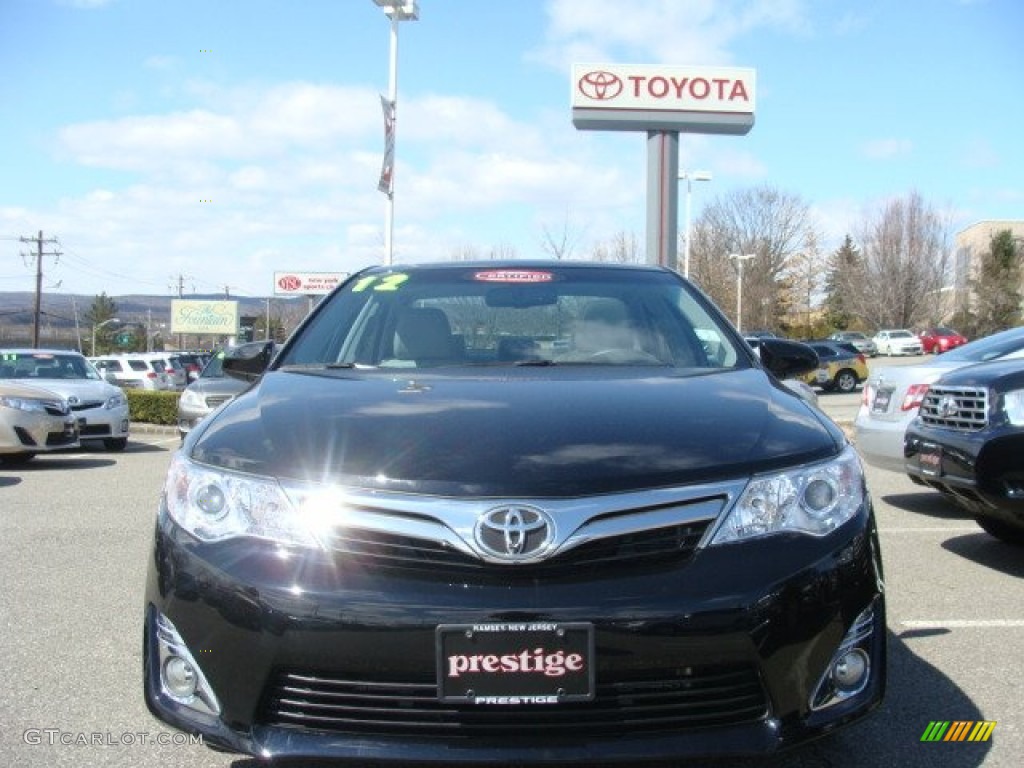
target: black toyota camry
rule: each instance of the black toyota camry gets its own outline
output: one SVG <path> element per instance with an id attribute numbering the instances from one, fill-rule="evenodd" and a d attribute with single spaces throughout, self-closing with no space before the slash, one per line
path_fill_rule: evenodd
<path id="1" fill-rule="evenodd" d="M 154 716 L 219 748 L 265 758 L 307 756 L 367 761 L 591 763 L 771 752 L 825 734 L 870 712 L 882 699 L 886 673 L 884 587 L 874 516 L 858 456 L 834 423 L 779 382 L 816 368 L 816 355 L 805 345 L 767 338 L 755 353 L 699 290 L 672 271 L 653 267 L 515 261 L 372 268 L 354 275 L 321 302 L 272 358 L 269 345 L 245 345 L 225 358 L 224 371 L 255 384 L 195 428 L 173 459 L 159 502 L 144 610 L 145 699 Z"/>

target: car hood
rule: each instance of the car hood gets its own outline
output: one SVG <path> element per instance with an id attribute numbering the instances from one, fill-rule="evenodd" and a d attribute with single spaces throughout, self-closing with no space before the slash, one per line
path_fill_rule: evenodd
<path id="1" fill-rule="evenodd" d="M 120 388 L 103 381 L 87 379 L 45 379 L 41 378 L 32 380 L 32 386 L 37 386 L 58 394 L 69 401 L 73 405 L 92 402 L 104 402 L 110 397 L 121 392 Z M 72 399 L 77 397 L 77 403 Z"/>
<path id="2" fill-rule="evenodd" d="M 197 395 L 205 396 L 212 395 L 236 395 L 248 387 L 250 383 L 226 376 L 221 377 L 200 377 L 188 385 L 187 390 Z"/>
<path id="3" fill-rule="evenodd" d="M 684 377 L 637 374 L 593 377 L 583 373 L 518 369 L 509 375 L 460 376 L 269 372 L 254 387 L 236 398 L 193 433 L 183 449 L 199 462 L 288 480 L 347 484 L 372 489 L 457 496 L 558 497 L 629 491 L 720 479 L 835 456 L 844 440 L 841 429 L 757 368 Z"/>

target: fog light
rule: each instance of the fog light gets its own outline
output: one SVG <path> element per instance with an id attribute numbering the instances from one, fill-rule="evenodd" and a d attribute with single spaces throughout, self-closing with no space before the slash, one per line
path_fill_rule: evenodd
<path id="1" fill-rule="evenodd" d="M 846 653 L 835 662 L 832 669 L 832 678 L 838 692 L 848 695 L 859 691 L 864 684 L 869 666 L 869 661 L 866 653 L 859 648 Z"/>
<path id="2" fill-rule="evenodd" d="M 201 668 L 186 646 L 180 634 L 167 617 L 155 612 L 152 628 L 155 657 L 152 662 L 152 670 L 159 670 L 159 684 L 162 694 L 191 711 L 193 717 L 218 716 L 221 710 L 219 702 Z"/>
<path id="3" fill-rule="evenodd" d="M 876 621 L 881 621 L 876 616 L 874 603 L 856 618 L 836 650 L 829 664 L 825 669 L 810 701 L 811 710 L 818 711 L 840 703 L 858 695 L 866 689 L 871 681 L 871 649 L 876 641 Z"/>
<path id="4" fill-rule="evenodd" d="M 197 678 L 196 671 L 187 660 L 179 656 L 171 656 L 164 663 L 162 673 L 164 687 L 170 695 L 180 699 L 189 699 L 195 694 L 197 686 Z"/>

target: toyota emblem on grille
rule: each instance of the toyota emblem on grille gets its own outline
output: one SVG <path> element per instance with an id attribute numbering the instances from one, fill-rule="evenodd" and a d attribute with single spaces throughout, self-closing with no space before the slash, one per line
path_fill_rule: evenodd
<path id="1" fill-rule="evenodd" d="M 939 416 L 947 419 L 957 415 L 959 409 L 957 401 L 952 395 L 945 395 L 939 401 L 937 409 Z"/>
<path id="2" fill-rule="evenodd" d="M 499 559 L 510 561 L 520 561 L 533 559 L 545 551 L 550 544 L 554 534 L 554 524 L 548 514 L 539 508 L 527 505 L 505 505 L 492 508 L 483 513 L 478 520 L 475 534 L 477 543 L 486 554 Z"/>
<path id="3" fill-rule="evenodd" d="M 67 401 L 69 405 L 76 405 L 80 402 L 78 397 L 73 395 L 67 398 Z"/>
<path id="4" fill-rule="evenodd" d="M 605 71 L 592 71 L 583 75 L 578 82 L 578 88 L 583 95 L 591 99 L 599 101 L 607 101 L 615 98 L 622 92 L 624 85 L 621 79 L 613 73 Z"/>

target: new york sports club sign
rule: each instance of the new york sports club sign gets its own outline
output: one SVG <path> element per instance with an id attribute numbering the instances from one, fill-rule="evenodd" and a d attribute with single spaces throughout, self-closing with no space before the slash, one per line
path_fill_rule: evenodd
<path id="1" fill-rule="evenodd" d="M 754 124 L 756 72 L 748 68 L 704 67 L 679 67 L 609 64 L 575 64 L 572 69 L 572 118 L 576 128 L 608 130 L 671 130 L 709 133 L 746 134 Z"/>

